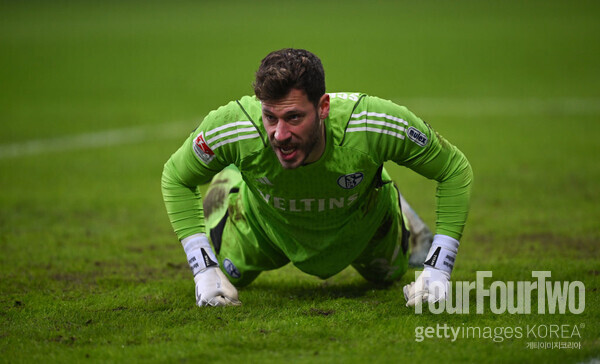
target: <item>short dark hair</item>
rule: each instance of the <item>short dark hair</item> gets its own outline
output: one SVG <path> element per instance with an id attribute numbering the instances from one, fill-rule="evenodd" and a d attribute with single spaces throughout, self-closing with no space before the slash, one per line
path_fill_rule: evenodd
<path id="1" fill-rule="evenodd" d="M 255 94 L 261 101 L 282 99 L 294 88 L 304 91 L 307 95 L 308 99 L 316 106 L 320 100 L 321 96 L 325 94 L 325 79 L 324 70 L 321 61 L 315 54 L 303 49 L 286 48 L 269 53 L 261 62 L 260 66 L 256 73 L 256 78 L 253 86 Z"/>

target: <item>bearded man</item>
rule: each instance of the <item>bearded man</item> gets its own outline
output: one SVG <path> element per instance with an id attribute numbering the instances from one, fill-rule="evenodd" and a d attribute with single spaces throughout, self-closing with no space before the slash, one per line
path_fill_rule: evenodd
<path id="1" fill-rule="evenodd" d="M 237 288 L 249 284 L 263 271 L 275 269 L 291 262 L 303 272 L 323 278 L 331 277 L 351 264 L 367 281 L 392 282 L 403 276 L 409 265 L 424 265 L 424 271 L 415 282 L 403 287 L 407 305 L 444 299 L 468 212 L 472 171 L 464 154 L 406 108 L 386 100 L 356 92 L 325 93 L 325 73 L 320 59 L 309 51 L 298 49 L 281 49 L 264 57 L 256 74 L 253 96 L 246 96 L 210 112 L 165 165 L 162 178 L 162 191 L 169 218 L 187 256 L 196 283 L 196 301 L 199 306 L 240 305 Z M 405 200 L 382 165 L 387 161 L 392 161 L 438 182 L 436 197 L 437 213 L 435 237 Z M 198 185 L 212 183 L 203 199 L 199 192 Z"/>

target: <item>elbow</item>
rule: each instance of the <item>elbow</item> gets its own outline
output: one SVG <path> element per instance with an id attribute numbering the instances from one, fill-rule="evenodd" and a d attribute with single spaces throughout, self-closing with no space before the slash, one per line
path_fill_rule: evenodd
<path id="1" fill-rule="evenodd" d="M 171 158 L 163 165 L 163 168 L 161 178 L 161 188 L 164 190 L 173 184 L 174 180 L 173 175 L 174 168 L 173 167 L 173 162 Z"/>

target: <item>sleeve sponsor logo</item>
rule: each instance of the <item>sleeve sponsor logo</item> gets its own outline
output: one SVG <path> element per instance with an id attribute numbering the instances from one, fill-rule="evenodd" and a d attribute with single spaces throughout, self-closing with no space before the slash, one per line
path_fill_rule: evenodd
<path id="1" fill-rule="evenodd" d="M 205 140 L 203 132 L 200 132 L 194 140 L 193 149 L 195 153 L 204 163 L 209 164 L 214 158 L 214 153 L 208 145 Z"/>
<path id="2" fill-rule="evenodd" d="M 425 147 L 428 143 L 428 139 L 426 135 L 417 129 L 411 126 L 407 129 L 407 134 L 410 140 L 411 140 L 421 147 Z"/>
<path id="3" fill-rule="evenodd" d="M 361 183 L 364 177 L 363 173 L 359 172 L 358 172 L 339 177 L 337 182 L 339 186 L 345 189 L 352 189 L 356 187 L 357 185 Z"/>

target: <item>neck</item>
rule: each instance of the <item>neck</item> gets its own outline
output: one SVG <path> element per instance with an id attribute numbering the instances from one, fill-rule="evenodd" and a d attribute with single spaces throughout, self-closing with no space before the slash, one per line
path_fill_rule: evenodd
<path id="1" fill-rule="evenodd" d="M 324 120 L 320 120 L 320 125 L 321 125 L 320 129 L 319 138 L 313 149 L 307 158 L 304 164 L 308 164 L 313 163 L 319 160 L 323 154 L 326 148 L 326 138 L 325 125 L 323 121 Z"/>

